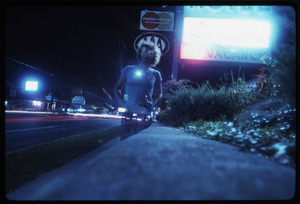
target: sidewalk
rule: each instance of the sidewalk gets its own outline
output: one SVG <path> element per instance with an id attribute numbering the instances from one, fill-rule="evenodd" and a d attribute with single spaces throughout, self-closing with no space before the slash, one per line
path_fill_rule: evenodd
<path id="1" fill-rule="evenodd" d="M 235 147 L 215 141 L 207 140 L 185 133 L 181 130 L 164 126 L 154 123 L 147 129 L 120 142 L 118 138 L 83 156 L 35 180 L 7 196 L 8 199 L 17 200 L 263 200 L 292 199 L 295 193 L 295 170 L 247 153 L 238 151 Z"/>

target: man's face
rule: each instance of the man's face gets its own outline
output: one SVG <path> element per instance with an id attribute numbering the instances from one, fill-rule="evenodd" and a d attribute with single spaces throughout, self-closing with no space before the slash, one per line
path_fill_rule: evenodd
<path id="1" fill-rule="evenodd" d="M 146 47 L 143 47 L 141 50 L 141 62 L 147 65 L 152 65 L 154 62 L 155 58 L 155 54 L 154 50 L 151 50 Z"/>

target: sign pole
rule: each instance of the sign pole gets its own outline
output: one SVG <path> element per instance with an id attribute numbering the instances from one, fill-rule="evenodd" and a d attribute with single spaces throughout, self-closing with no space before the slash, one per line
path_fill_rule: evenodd
<path id="1" fill-rule="evenodd" d="M 173 52 L 172 71 L 172 79 L 176 80 L 177 82 L 178 74 L 179 55 L 180 53 L 180 46 L 182 38 L 182 34 L 183 16 L 183 7 L 181 6 L 176 6 L 175 21 L 175 31 L 174 48 Z"/>

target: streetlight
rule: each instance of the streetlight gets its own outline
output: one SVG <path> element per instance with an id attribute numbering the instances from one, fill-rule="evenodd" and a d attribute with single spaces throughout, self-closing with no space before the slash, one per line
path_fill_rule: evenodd
<path id="1" fill-rule="evenodd" d="M 6 56 L 6 58 L 17 63 L 25 66 L 30 68 L 41 72 L 51 76 L 53 80 L 52 90 L 51 103 L 51 110 L 52 108 L 53 101 L 55 89 L 56 87 L 55 78 L 54 74 L 48 72 L 35 67 L 27 64 L 18 60 L 14 59 L 10 57 Z M 38 87 L 38 81 L 34 80 L 27 80 L 25 84 L 25 91 L 33 91 L 33 92 L 37 91 Z M 14 94 L 15 96 L 15 93 Z M 12 97 L 12 94 L 11 95 Z"/>

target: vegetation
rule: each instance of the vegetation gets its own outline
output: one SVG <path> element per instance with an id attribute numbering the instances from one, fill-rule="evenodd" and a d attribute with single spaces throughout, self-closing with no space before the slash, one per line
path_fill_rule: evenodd
<path id="1" fill-rule="evenodd" d="M 174 81 L 165 83 L 164 86 L 165 92 L 163 103 L 161 106 L 163 110 L 158 116 L 158 120 L 166 124 L 173 126 L 181 126 L 187 122 L 199 120 L 232 120 L 234 116 L 239 113 L 248 106 L 260 100 L 276 96 L 278 92 L 275 82 L 271 80 L 267 82 L 266 75 L 263 68 L 258 76 L 257 82 L 255 88 L 248 86 L 244 78 L 239 76 L 236 80 L 233 77 L 233 73 L 231 73 L 231 84 L 228 86 L 218 86 L 216 89 L 211 87 L 208 81 L 194 88 L 190 85 L 186 83 L 184 84 L 179 81 L 177 87 Z M 172 85 L 170 89 L 170 84 Z"/>
<path id="2" fill-rule="evenodd" d="M 295 140 L 296 124 L 295 93 L 295 81 L 290 78 L 294 78 L 295 67 L 292 59 L 288 60 L 284 63 L 280 63 L 277 59 L 264 55 L 261 59 L 264 65 L 256 77 L 256 81 L 254 86 L 249 86 L 243 77 L 239 76 L 235 80 L 231 72 L 231 81 L 218 86 L 217 88 L 212 88 L 208 81 L 196 87 L 192 87 L 188 81 L 179 81 L 178 84 L 174 81 L 163 84 L 166 93 L 161 105 L 162 110 L 156 118 L 161 122 L 171 126 L 182 127 L 188 132 L 196 134 L 204 138 L 216 140 L 237 146 L 242 150 L 263 155 L 271 159 L 291 166 L 295 166 Z M 262 111 L 258 108 L 266 106 L 274 109 L 274 111 Z M 276 100 L 281 102 L 280 107 L 272 104 Z M 251 107 L 252 109 L 251 115 L 248 114 Z M 244 114 L 244 117 L 236 117 Z M 292 58 L 291 54 L 288 58 Z"/>
<path id="3" fill-rule="evenodd" d="M 294 49 L 290 46 L 280 46 L 283 48 L 291 50 L 290 55 L 285 55 L 285 58 L 279 57 L 282 61 L 279 61 L 275 58 L 273 58 L 268 56 L 264 56 L 263 55 L 262 60 L 265 65 L 265 69 L 269 72 L 269 81 L 273 81 L 274 83 L 273 85 L 277 84 L 278 88 L 278 96 L 283 98 L 287 98 L 289 103 L 290 104 L 294 107 L 296 106 L 296 102 L 295 98 L 296 92 L 296 66 L 295 47 Z"/>
<path id="4" fill-rule="evenodd" d="M 288 123 L 284 123 L 283 125 L 267 126 L 262 128 L 256 127 L 256 123 L 248 123 L 250 121 L 247 121 L 247 124 L 244 128 L 236 128 L 232 122 L 227 122 L 221 121 L 211 122 L 200 120 L 194 122 L 188 123 L 185 127 L 185 131 L 199 135 L 203 138 L 215 140 L 230 144 L 236 146 L 241 150 L 249 152 L 256 153 L 260 156 L 264 156 L 272 160 L 295 167 L 295 141 L 296 135 Z"/>

